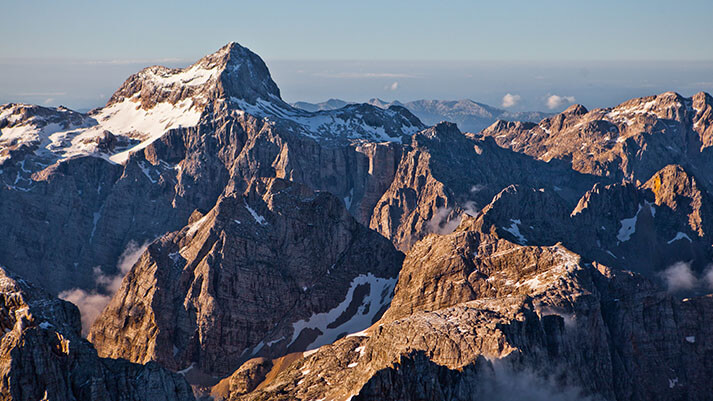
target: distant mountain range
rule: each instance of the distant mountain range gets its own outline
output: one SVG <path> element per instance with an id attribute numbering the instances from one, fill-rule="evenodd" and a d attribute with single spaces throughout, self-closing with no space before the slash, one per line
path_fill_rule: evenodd
<path id="1" fill-rule="evenodd" d="M 299 400 L 408 401 L 433 400 L 710 400 L 713 373 L 713 97 L 703 91 L 687 98 L 672 91 L 594 110 L 577 105 L 536 122 L 506 121 L 535 119 L 540 113 L 513 113 L 467 100 L 352 104 L 334 99 L 318 105 L 285 103 L 262 58 L 246 48 L 232 42 L 183 70 L 152 66 L 129 76 L 104 107 L 87 112 L 14 103 L 0 106 L 0 400 L 215 401 Z"/>
<path id="2" fill-rule="evenodd" d="M 399 101 L 387 102 L 377 98 L 372 98 L 366 103 L 386 109 L 390 106 L 402 106 L 409 110 L 427 125 L 434 125 L 442 121 L 455 122 L 461 131 L 477 133 L 499 120 L 531 122 L 537 122 L 554 114 L 534 111 L 530 112 L 515 112 L 502 109 L 468 99 L 454 100 L 431 100 L 423 99 L 403 103 Z M 305 110 L 313 112 L 339 109 L 355 103 L 337 99 L 330 99 L 322 103 L 296 102 L 292 106 Z"/>

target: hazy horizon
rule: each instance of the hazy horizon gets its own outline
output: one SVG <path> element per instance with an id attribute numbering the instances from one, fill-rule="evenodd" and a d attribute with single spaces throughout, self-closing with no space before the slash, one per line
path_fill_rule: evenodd
<path id="1" fill-rule="evenodd" d="M 559 111 L 574 103 L 584 104 L 588 108 L 609 107 L 631 98 L 673 91 L 689 96 L 700 91 L 713 92 L 713 61 L 674 62 L 670 61 L 518 61 L 478 61 L 310 60 L 268 60 L 267 64 L 286 101 L 322 102 L 332 98 L 360 102 L 378 98 L 388 101 L 398 100 L 404 102 L 422 99 L 452 100 L 467 99 L 514 111 Z M 170 67 L 185 67 L 196 60 L 40 60 L 0 60 L 0 103 L 18 102 L 54 106 L 63 105 L 72 109 L 85 110 L 103 106 L 115 90 L 132 74 L 149 65 L 161 64 Z M 558 102 L 551 102 L 552 96 L 557 96 Z"/>
<path id="2" fill-rule="evenodd" d="M 0 103 L 23 102 L 83 109 L 102 106 L 127 77 L 150 64 L 184 67 L 233 40 L 259 54 L 267 63 L 286 100 L 318 102 L 333 98 L 362 102 L 374 97 L 404 101 L 427 99 L 455 100 L 465 98 L 512 110 L 559 111 L 575 101 L 589 108 L 611 106 L 633 97 L 673 90 L 688 96 L 699 91 L 713 91 L 713 29 L 713 2 L 706 0 L 675 2 L 660 0 L 620 2 L 613 0 L 586 3 L 561 0 L 480 2 L 456 0 L 444 4 L 420 0 L 408 2 L 366 0 L 356 3 L 338 3 L 304 0 L 296 7 L 290 1 L 254 2 L 211 0 L 198 6 L 187 0 L 143 2 L 128 0 L 122 3 L 69 0 L 59 3 L 9 2 L 4 7 L 5 22 L 0 27 L 0 36 L 13 39 L 0 42 Z"/>

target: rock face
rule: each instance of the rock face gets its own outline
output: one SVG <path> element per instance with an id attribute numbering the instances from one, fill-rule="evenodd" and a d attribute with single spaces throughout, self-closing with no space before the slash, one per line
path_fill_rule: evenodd
<path id="1" fill-rule="evenodd" d="M 697 174 L 705 175 L 704 185 L 711 189 L 711 177 L 706 172 L 711 168 L 711 131 L 713 98 L 702 91 L 691 98 L 685 98 L 676 93 L 668 92 L 655 96 L 633 99 L 613 108 L 588 111 L 582 105 L 573 105 L 562 113 L 545 119 L 538 124 L 509 123 L 500 121 L 483 131 L 484 135 L 492 137 L 502 146 L 527 154 L 546 161 L 558 159 L 570 163 L 573 169 L 584 173 L 621 179 L 646 181 L 657 171 L 669 164 L 679 164 Z"/>
<path id="2" fill-rule="evenodd" d="M 234 399 L 390 399 L 395 400 L 446 399 L 467 400 L 507 398 L 516 388 L 524 391 L 519 396 L 549 399 L 709 399 L 711 374 L 706 356 L 712 346 L 705 338 L 713 328 L 710 296 L 681 300 L 671 297 L 653 283 L 638 275 L 583 261 L 581 257 L 558 244 L 546 247 L 520 245 L 479 230 L 478 220 L 467 218 L 455 232 L 445 236 L 429 235 L 414 246 L 404 263 L 391 307 L 379 322 L 361 335 L 342 339 L 294 362 L 249 394 L 235 395 Z"/>
<path id="3" fill-rule="evenodd" d="M 201 100 L 208 102 L 217 99 L 228 99 L 232 97 L 255 105 L 259 100 L 281 102 L 279 89 L 271 77 L 268 68 L 260 57 L 248 49 L 233 42 L 223 47 L 216 52 L 201 59 L 186 69 L 172 69 L 160 66 L 149 67 L 128 78 L 109 100 L 107 107 L 131 99 L 143 109 L 151 109 L 158 104 L 163 102 L 175 104 L 185 101 L 195 102 Z"/>
<path id="4" fill-rule="evenodd" d="M 104 107 L 82 115 L 67 109 L 11 104 L 0 107 L 0 263 L 56 294 L 75 287 L 106 299 L 128 266 L 122 260 L 130 243 L 150 243 L 90 331 L 92 345 L 80 337 L 77 309 L 9 275 L 0 276 L 2 342 L 0 346 L 0 390 L 7 399 L 191 399 L 186 380 L 217 399 L 451 400 L 502 399 L 520 392 L 533 399 L 711 399 L 713 326 L 710 262 L 713 258 L 713 175 L 713 99 L 703 92 L 688 99 L 672 93 L 628 101 L 614 108 L 589 111 L 578 104 L 539 123 L 498 121 L 480 133 L 464 133 L 447 121 L 428 128 L 404 106 L 379 102 L 302 110 L 285 103 L 263 60 L 234 42 L 182 70 L 151 66 L 130 77 Z M 423 109 L 460 118 L 467 114 L 495 118 L 495 111 L 465 102 L 422 102 Z"/>
<path id="5" fill-rule="evenodd" d="M 132 242 L 141 244 L 184 226 L 193 210 L 209 211 L 227 186 L 241 190 L 255 177 L 285 178 L 336 194 L 361 223 L 368 223 L 374 205 L 390 183 L 401 154 L 400 142 L 425 126 L 404 108 L 394 107 L 386 110 L 368 105 L 352 105 L 339 111 L 311 112 L 296 109 L 281 100 L 279 90 L 259 56 L 233 42 L 183 70 L 152 66 L 130 77 L 104 107 L 83 115 L 63 108 L 54 109 L 14 104 L 0 108 L 0 208 L 6 240 L 0 244 L 0 261 L 11 270 L 20 271 L 55 294 L 76 287 L 86 290 L 97 290 L 95 267 L 104 275 L 118 274 L 117 259 Z"/>
<path id="6" fill-rule="evenodd" d="M 376 205 L 369 226 L 391 240 L 400 250 L 406 251 L 419 239 L 430 233 L 448 233 L 457 226 L 463 214 L 474 215 L 504 188 L 513 183 L 519 183 L 528 187 L 540 187 L 557 188 L 565 198 L 573 201 L 595 182 L 591 177 L 575 173 L 561 165 L 545 163 L 498 147 L 492 139 L 462 134 L 453 123 L 441 123 L 413 136 L 410 147 L 403 153 L 395 176 L 389 188 Z"/>
<path id="7" fill-rule="evenodd" d="M 0 310 L 0 322 L 3 332 L 0 348 L 0 398 L 11 400 L 37 400 L 41 399 L 62 400 L 194 400 L 191 389 L 182 377 L 166 370 L 155 363 L 139 365 L 123 360 L 100 358 L 90 343 L 80 337 L 81 325 L 77 308 L 71 304 L 52 297 L 44 291 L 10 275 L 0 268 L 0 298 L 2 302 Z"/>
<path id="8" fill-rule="evenodd" d="M 152 244 L 126 278 L 119 291 L 93 327 L 89 337 L 102 356 L 124 358 L 138 362 L 157 361 L 176 370 L 191 367 L 206 374 L 220 376 L 233 372 L 243 360 L 256 356 L 275 357 L 289 352 L 302 351 L 330 343 L 343 335 L 363 330 L 379 318 L 389 303 L 402 258 L 389 241 L 360 225 L 352 218 L 339 200 L 325 192 L 316 192 L 301 185 L 278 179 L 254 180 L 244 192 L 222 196 L 214 208 L 204 216 L 195 215 L 191 223 L 180 231 L 168 234 Z"/>
<path id="9" fill-rule="evenodd" d="M 494 232 L 514 242 L 524 245 L 552 245 L 559 242 L 590 260 L 618 268 L 633 270 L 653 278 L 657 273 L 678 262 L 687 262 L 695 272 L 702 273 L 713 258 L 713 243 L 702 225 L 711 222 L 709 195 L 698 188 L 695 178 L 687 174 L 681 166 L 666 166 L 649 181 L 639 186 L 629 183 L 607 185 L 597 184 L 581 198 L 575 207 L 569 207 L 556 191 L 544 189 L 539 190 L 513 186 L 507 188 L 497 195 L 489 205 L 484 208 L 479 218 L 480 229 L 486 232 Z"/>
<path id="10" fill-rule="evenodd" d="M 228 378 L 229 382 L 229 389 L 228 394 L 244 394 L 252 391 L 262 382 L 273 367 L 272 361 L 264 358 L 254 358 L 245 363 L 233 374 Z"/>

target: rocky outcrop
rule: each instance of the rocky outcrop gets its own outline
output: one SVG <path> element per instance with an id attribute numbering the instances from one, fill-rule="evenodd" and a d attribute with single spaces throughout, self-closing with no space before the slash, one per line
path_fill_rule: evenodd
<path id="1" fill-rule="evenodd" d="M 384 399 L 405 400 L 434 399 L 474 400 L 503 398 L 517 390 L 520 397 L 542 397 L 546 399 L 708 399 L 711 374 L 705 357 L 711 346 L 705 338 L 713 328 L 710 297 L 680 300 L 672 297 L 654 283 L 632 273 L 612 270 L 600 264 L 584 262 L 581 257 L 558 244 L 550 247 L 523 246 L 477 230 L 478 220 L 467 218 L 454 233 L 444 236 L 431 235 L 416 244 L 406 259 L 390 309 L 376 325 L 357 336 L 346 338 L 299 359 L 247 395 L 235 395 L 233 399 Z"/>
<path id="2" fill-rule="evenodd" d="M 557 115 L 544 119 L 538 125 L 497 123 L 483 131 L 484 135 L 494 138 L 501 146 L 547 161 L 562 160 L 570 164 L 573 169 L 584 173 L 634 181 L 646 181 L 657 171 L 670 164 L 679 164 L 696 173 L 710 170 L 710 145 L 712 98 L 702 91 L 691 98 L 685 98 L 676 93 L 667 92 L 659 95 L 633 99 L 611 108 L 588 111 L 581 105 L 575 105 Z M 705 186 L 713 188 L 712 183 L 706 172 Z"/>
<path id="3" fill-rule="evenodd" d="M 183 70 L 151 67 L 131 76 L 104 107 L 85 114 L 64 110 L 12 104 L 0 109 L 0 154 L 7 155 L 0 170 L 0 209 L 6 241 L 0 244 L 0 261 L 11 270 L 20 271 L 54 293 L 77 288 L 89 291 L 103 291 L 97 284 L 95 271 L 102 275 L 118 275 L 117 259 L 131 243 L 141 244 L 184 226 L 193 210 L 209 211 L 224 191 L 243 191 L 254 177 L 284 178 L 334 193 L 360 222 L 367 225 L 374 206 L 391 182 L 401 153 L 401 141 L 425 126 L 405 109 L 395 107 L 385 110 L 369 105 L 353 105 L 338 111 L 312 113 L 294 109 L 282 101 L 278 90 L 261 58 L 233 42 Z"/>
<path id="4" fill-rule="evenodd" d="M 216 99 L 229 99 L 233 97 L 254 105 L 260 100 L 281 102 L 279 89 L 271 77 L 268 68 L 260 57 L 246 48 L 232 41 L 214 53 L 207 56 L 185 69 L 172 69 L 160 66 L 148 67 L 128 78 L 124 83 L 112 96 L 108 102 L 107 107 L 131 99 L 144 109 L 151 109 L 158 104 L 165 102 L 175 104 L 187 100 L 205 108 L 207 103 L 200 105 L 199 101 L 210 102 Z"/>
<path id="5" fill-rule="evenodd" d="M 254 358 L 242 364 L 234 373 L 211 388 L 210 395 L 213 399 L 218 401 L 228 399 L 231 395 L 235 396 L 249 393 L 256 389 L 261 383 L 265 381 L 266 377 L 272 370 L 275 365 L 272 360 L 264 358 Z"/>
<path id="6" fill-rule="evenodd" d="M 565 167 L 554 163 L 549 164 L 500 148 L 492 139 L 463 134 L 452 123 L 441 123 L 413 136 L 410 147 L 404 152 L 392 183 L 376 205 L 369 226 L 391 240 L 400 250 L 406 251 L 419 239 L 430 233 L 448 233 L 456 227 L 463 213 L 474 215 L 504 188 L 513 183 L 535 188 L 556 188 L 564 198 L 573 202 L 594 183 L 591 177 L 577 174 Z"/>
<path id="7" fill-rule="evenodd" d="M 569 207 L 556 190 L 532 189 L 515 186 L 508 187 L 493 198 L 492 202 L 484 208 L 478 219 L 478 230 L 495 234 L 519 244 L 548 246 L 561 242 L 568 248 L 582 255 L 589 261 L 595 261 L 616 268 L 633 270 L 654 279 L 661 271 L 678 262 L 687 262 L 694 272 L 702 273 L 713 256 L 711 239 L 696 230 L 709 224 L 708 194 L 698 189 L 695 178 L 689 175 L 679 166 L 667 166 L 646 183 L 639 186 L 629 183 L 605 185 L 597 184 L 585 193 L 574 208 Z"/>
<path id="8" fill-rule="evenodd" d="M 713 231 L 713 205 L 711 205 L 710 196 L 698 184 L 696 178 L 688 174 L 680 165 L 671 165 L 660 170 L 642 186 L 654 193 L 654 201 L 657 206 L 664 206 L 673 211 L 679 211 L 688 215 L 688 228 L 700 237 L 710 238 Z"/>
<path id="9" fill-rule="evenodd" d="M 699 92 L 692 97 L 692 108 L 697 112 L 693 118 L 693 130 L 699 135 L 701 146 L 701 150 L 703 151 L 713 146 L 713 98 L 710 94 L 703 92 Z"/>
<path id="10" fill-rule="evenodd" d="M 181 376 L 170 372 L 154 363 L 139 365 L 123 360 L 100 358 L 90 343 L 81 338 L 79 312 L 74 305 L 52 297 L 44 291 L 22 280 L 9 275 L 0 268 L 0 325 L 4 331 L 0 343 L 0 398 L 10 400 L 37 400 L 41 399 L 64 400 L 194 400 L 191 389 Z"/>
<path id="11" fill-rule="evenodd" d="M 93 327 L 89 337 L 103 357 L 121 357 L 138 362 L 157 361 L 176 370 L 189 368 L 219 377 L 235 371 L 240 362 L 255 356 L 277 356 L 290 352 L 301 351 L 332 342 L 341 336 L 364 329 L 377 320 L 389 303 L 402 257 L 386 239 L 360 225 L 349 215 L 342 202 L 326 192 L 316 192 L 301 185 L 278 179 L 253 180 L 243 194 L 238 193 L 222 196 L 214 208 L 204 216 L 197 214 L 184 229 L 166 235 L 151 245 L 124 280 L 120 289 Z"/>

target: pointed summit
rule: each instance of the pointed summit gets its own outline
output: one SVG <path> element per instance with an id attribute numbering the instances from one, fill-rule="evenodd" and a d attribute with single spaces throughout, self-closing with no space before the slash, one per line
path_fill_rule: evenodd
<path id="1" fill-rule="evenodd" d="M 562 114 L 583 115 L 587 113 L 589 111 L 583 105 L 579 104 L 573 104 L 563 111 Z"/>
<path id="2" fill-rule="evenodd" d="M 221 71 L 218 84 L 220 97 L 241 99 L 253 104 L 259 99 L 268 100 L 281 100 L 279 88 L 272 79 L 269 70 L 263 60 L 255 53 L 235 42 L 231 42 L 220 49 L 216 52 L 201 59 L 194 65 L 204 65 L 208 67 L 218 67 Z"/>
<path id="3" fill-rule="evenodd" d="M 175 105 L 180 102 L 190 101 L 193 105 L 201 108 L 215 100 L 237 100 L 255 104 L 259 99 L 282 102 L 279 89 L 271 77 L 267 66 L 259 56 L 248 49 L 232 41 L 215 52 L 202 58 L 192 65 L 182 69 L 173 69 L 160 66 L 148 67 L 129 77 L 110 99 L 107 106 L 129 99 L 140 104 L 141 109 L 149 110 L 157 104 L 166 102 Z"/>

